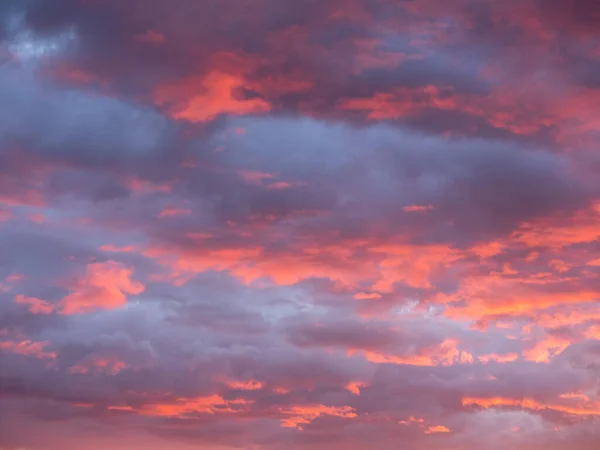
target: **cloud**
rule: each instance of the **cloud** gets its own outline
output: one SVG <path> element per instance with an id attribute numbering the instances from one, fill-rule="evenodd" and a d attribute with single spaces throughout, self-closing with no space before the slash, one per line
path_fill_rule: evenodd
<path id="1" fill-rule="evenodd" d="M 291 450 L 434 449 L 597 449 L 600 321 L 598 102 L 597 2 L 440 0 L 246 1 L 156 1 L 33 0 L 1 2 L 0 8 L 0 167 L 0 447 L 57 450 L 114 448 Z"/>
<path id="2" fill-rule="evenodd" d="M 117 308 L 125 304 L 127 300 L 126 294 L 139 294 L 144 291 L 144 286 L 139 282 L 131 280 L 132 271 L 113 261 L 108 261 L 104 263 L 95 263 L 88 265 L 85 275 L 80 279 L 74 280 L 66 286 L 71 291 L 63 300 L 63 310 L 65 314 L 73 314 L 93 311 L 97 309 L 110 309 Z"/>

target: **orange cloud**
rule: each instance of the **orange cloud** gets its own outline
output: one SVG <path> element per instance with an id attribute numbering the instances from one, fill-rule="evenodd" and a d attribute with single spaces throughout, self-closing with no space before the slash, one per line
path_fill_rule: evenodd
<path id="1" fill-rule="evenodd" d="M 596 416 L 600 416 L 600 405 L 592 404 L 575 406 L 555 403 L 545 404 L 532 399 L 525 398 L 523 399 L 517 399 L 498 397 L 483 398 L 479 397 L 465 397 L 462 401 L 462 406 L 477 406 L 485 408 L 508 407 L 517 407 L 537 411 L 550 410 L 573 415 Z"/>
<path id="2" fill-rule="evenodd" d="M 591 325 L 585 332 L 585 333 L 587 339 L 591 339 L 600 340 L 600 324 L 594 324 L 596 325 Z"/>
<path id="3" fill-rule="evenodd" d="M 37 341 L 25 340 L 23 341 L 0 341 L 0 349 L 9 352 L 25 356 L 32 356 L 39 359 L 56 359 L 57 355 L 56 352 L 51 352 L 43 350 L 51 343 L 47 341 Z"/>
<path id="4" fill-rule="evenodd" d="M 309 424 L 315 419 L 323 415 L 345 418 L 355 418 L 357 415 L 354 409 L 348 406 L 343 406 L 339 407 L 333 406 L 327 406 L 320 404 L 313 405 L 295 406 L 279 410 L 282 414 L 291 417 L 281 419 L 281 426 L 288 428 L 296 428 L 302 430 L 302 425 Z"/>
<path id="5" fill-rule="evenodd" d="M 243 282 L 249 284 L 262 278 L 267 278 L 279 285 L 291 285 L 303 280 L 315 277 L 321 278 L 325 277 L 353 286 L 358 282 L 360 275 L 355 268 L 341 262 L 337 266 L 319 256 L 338 252 L 339 256 L 352 254 L 352 250 L 342 248 L 300 249 L 295 253 L 283 253 L 267 255 L 262 247 L 226 248 L 211 250 L 202 250 L 198 248 L 182 249 L 173 249 L 155 246 L 145 251 L 145 255 L 156 260 L 171 270 L 176 278 L 185 278 L 186 273 L 193 274 L 211 270 L 228 271 Z M 365 274 L 364 266 L 361 274 Z"/>
<path id="6" fill-rule="evenodd" d="M 565 394 L 561 394 L 558 396 L 562 399 L 573 399 L 582 400 L 588 402 L 590 401 L 590 399 L 587 395 L 580 393 L 563 393 Z"/>
<path id="7" fill-rule="evenodd" d="M 364 354 L 365 358 L 370 362 L 377 364 L 394 364 L 403 365 L 426 366 L 434 366 L 435 364 L 429 356 L 417 355 L 402 356 L 390 355 L 369 351 L 365 351 Z M 354 350 L 349 350 L 348 354 L 351 356 L 357 351 Z"/>
<path id="8" fill-rule="evenodd" d="M 470 251 L 475 254 L 481 258 L 488 258 L 500 254 L 505 247 L 505 244 L 495 241 L 487 242 L 481 243 L 471 248 Z"/>
<path id="9" fill-rule="evenodd" d="M 380 295 L 382 294 L 376 293 L 357 292 L 359 293 L 355 293 L 353 297 L 358 300 L 374 300 L 379 299 L 383 296 Z"/>
<path id="10" fill-rule="evenodd" d="M 202 396 L 190 398 L 180 398 L 170 402 L 147 404 L 141 407 L 137 408 L 125 405 L 120 407 L 119 405 L 108 407 L 112 410 L 130 411 L 149 416 L 186 418 L 201 414 L 232 413 L 239 412 L 242 407 L 252 402 L 243 399 L 227 400 L 218 395 L 214 394 L 207 396 Z"/>
<path id="11" fill-rule="evenodd" d="M 420 246 L 402 245 L 383 245 L 371 247 L 369 251 L 382 257 L 379 263 L 380 271 L 378 280 L 372 287 L 375 291 L 386 292 L 391 292 L 395 283 L 401 282 L 416 288 L 431 288 L 430 280 L 435 271 L 458 260 L 461 256 L 460 252 L 447 246 L 435 245 Z"/>
<path id="12" fill-rule="evenodd" d="M 444 426 L 440 425 L 430 425 L 425 428 L 425 420 L 422 418 L 418 418 L 414 416 L 410 416 L 407 420 L 402 420 L 398 422 L 401 425 L 409 425 L 414 424 L 420 428 L 424 429 L 424 434 L 431 434 L 450 433 L 451 431 L 450 429 Z"/>
<path id="13" fill-rule="evenodd" d="M 14 299 L 15 303 L 27 305 L 30 312 L 34 314 L 50 314 L 56 310 L 56 306 L 46 301 L 39 299 L 35 297 L 27 297 L 23 295 L 17 294 Z"/>
<path id="14" fill-rule="evenodd" d="M 351 349 L 347 352 L 348 356 L 352 356 L 357 353 L 362 353 L 366 359 L 370 362 L 378 364 L 391 364 L 421 366 L 447 366 L 457 364 L 470 364 L 474 362 L 473 354 L 459 349 L 457 341 L 453 339 L 447 339 L 439 345 L 421 350 L 418 354 L 394 355 L 387 354 L 371 351 Z"/>
<path id="15" fill-rule="evenodd" d="M 407 419 L 409 420 L 405 420 L 399 421 L 399 424 L 405 425 L 409 425 L 411 423 L 423 424 L 425 422 L 423 418 L 417 418 L 413 416 L 411 416 Z"/>
<path id="16" fill-rule="evenodd" d="M 450 429 L 444 426 L 438 425 L 434 425 L 436 426 L 430 426 L 423 432 L 426 434 L 433 434 L 446 433 L 450 433 L 451 431 Z"/>
<path id="17" fill-rule="evenodd" d="M 269 111 L 271 107 L 266 101 L 257 98 L 249 99 L 240 99 L 236 97 L 234 91 L 246 86 L 245 80 L 239 76 L 217 71 L 213 71 L 201 78 L 191 78 L 177 85 L 169 85 L 158 88 L 155 94 L 155 100 L 158 105 L 171 105 L 170 112 L 174 118 L 188 120 L 194 122 L 204 122 L 212 119 L 221 114 L 245 114 Z"/>
<path id="18" fill-rule="evenodd" d="M 370 98 L 358 98 L 345 100 L 340 104 L 340 108 L 344 110 L 357 111 L 362 111 L 367 113 L 367 118 L 371 120 L 378 120 L 395 119 L 413 116 L 430 107 L 445 110 L 459 110 L 463 108 L 459 97 L 455 95 L 453 96 L 443 95 L 440 89 L 436 86 L 432 85 L 415 88 L 400 87 L 396 88 L 391 92 L 379 92 Z"/>
<path id="19" fill-rule="evenodd" d="M 454 318 L 466 317 L 474 319 L 490 316 L 524 315 L 536 313 L 554 306 L 582 304 L 596 301 L 599 297 L 600 292 L 584 286 L 578 280 L 566 279 L 549 273 L 527 274 L 519 276 L 513 272 L 499 273 L 484 276 L 467 276 L 463 277 L 458 291 L 450 295 L 441 293 L 436 295 L 435 299 L 440 303 L 448 304 L 449 308 L 444 314 L 449 317 Z M 468 300 L 463 306 L 450 304 L 462 300 Z"/>
<path id="20" fill-rule="evenodd" d="M 369 386 L 369 384 L 365 382 L 358 382 L 354 381 L 356 382 L 351 382 L 346 385 L 345 388 L 347 390 L 351 393 L 355 395 L 360 395 L 360 389 Z"/>
<path id="21" fill-rule="evenodd" d="M 515 241 L 520 242 L 532 247 L 539 247 L 560 248 L 575 244 L 592 242 L 600 238 L 600 202 L 596 202 L 591 208 L 580 211 L 566 223 L 549 223 L 545 221 L 523 224 L 520 229 L 514 232 L 512 237 Z"/>
<path id="22" fill-rule="evenodd" d="M 549 362 L 553 357 L 557 356 L 573 343 L 571 339 L 566 338 L 553 335 L 549 335 L 544 338 L 534 343 L 532 347 L 524 349 L 522 353 L 525 359 L 537 362 Z"/>
<path id="23" fill-rule="evenodd" d="M 115 309 L 124 305 L 127 301 L 127 294 L 136 295 L 144 291 L 144 286 L 131 278 L 133 274 L 132 270 L 115 261 L 109 261 L 101 263 L 94 263 L 87 266 L 84 276 L 69 283 L 68 288 L 72 292 L 61 301 L 61 311 L 65 314 L 74 314 L 90 312 L 101 309 Z"/>

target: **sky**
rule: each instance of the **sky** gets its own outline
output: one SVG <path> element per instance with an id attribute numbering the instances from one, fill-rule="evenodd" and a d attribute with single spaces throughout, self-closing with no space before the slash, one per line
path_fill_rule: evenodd
<path id="1" fill-rule="evenodd" d="M 600 2 L 589 0 L 1 0 L 0 13 L 0 450 L 508 450 L 598 450 L 600 441 Z"/>

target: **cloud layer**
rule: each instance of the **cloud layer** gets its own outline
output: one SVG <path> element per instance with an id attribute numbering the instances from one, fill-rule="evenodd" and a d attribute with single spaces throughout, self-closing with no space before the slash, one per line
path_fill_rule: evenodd
<path id="1" fill-rule="evenodd" d="M 600 97 L 600 9 L 596 1 L 286 0 L 171 0 L 27 0 L 0 4 L 0 195 L 0 449 L 128 449 L 361 450 L 365 448 L 422 450 L 597 449 L 600 445 L 600 140 L 597 107 Z"/>

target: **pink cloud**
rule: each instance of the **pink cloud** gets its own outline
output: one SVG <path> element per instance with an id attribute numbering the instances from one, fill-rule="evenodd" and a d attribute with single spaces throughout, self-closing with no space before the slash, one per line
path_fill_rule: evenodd
<path id="1" fill-rule="evenodd" d="M 51 343 L 47 341 L 37 341 L 25 340 L 23 341 L 0 341 L 0 348 L 4 351 L 24 356 L 29 356 L 40 359 L 49 359 L 54 360 L 57 356 L 56 352 L 44 350 Z"/>
<path id="2" fill-rule="evenodd" d="M 56 306 L 46 301 L 39 299 L 35 297 L 27 297 L 23 295 L 19 294 L 15 296 L 14 302 L 20 304 L 27 305 L 29 311 L 35 314 L 49 314 L 56 310 Z"/>
<path id="3" fill-rule="evenodd" d="M 147 449 L 355 450 L 403 447 L 422 450 L 528 449 L 598 449 L 600 308 L 599 57 L 598 1 L 353 0 L 301 1 L 282 0 L 176 1 L 54 0 L 50 2 L 5 2 L 0 74 L 0 190 L 0 447 L 62 450 Z"/>
<path id="4" fill-rule="evenodd" d="M 71 292 L 62 300 L 61 311 L 65 314 L 75 314 L 91 312 L 103 309 L 109 310 L 118 308 L 126 304 L 128 295 L 136 295 L 142 293 L 145 288 L 143 284 L 132 279 L 133 271 L 120 263 L 113 261 L 109 261 L 102 263 L 94 263 L 87 265 L 85 274 L 81 277 L 73 280 L 66 285 Z"/>

